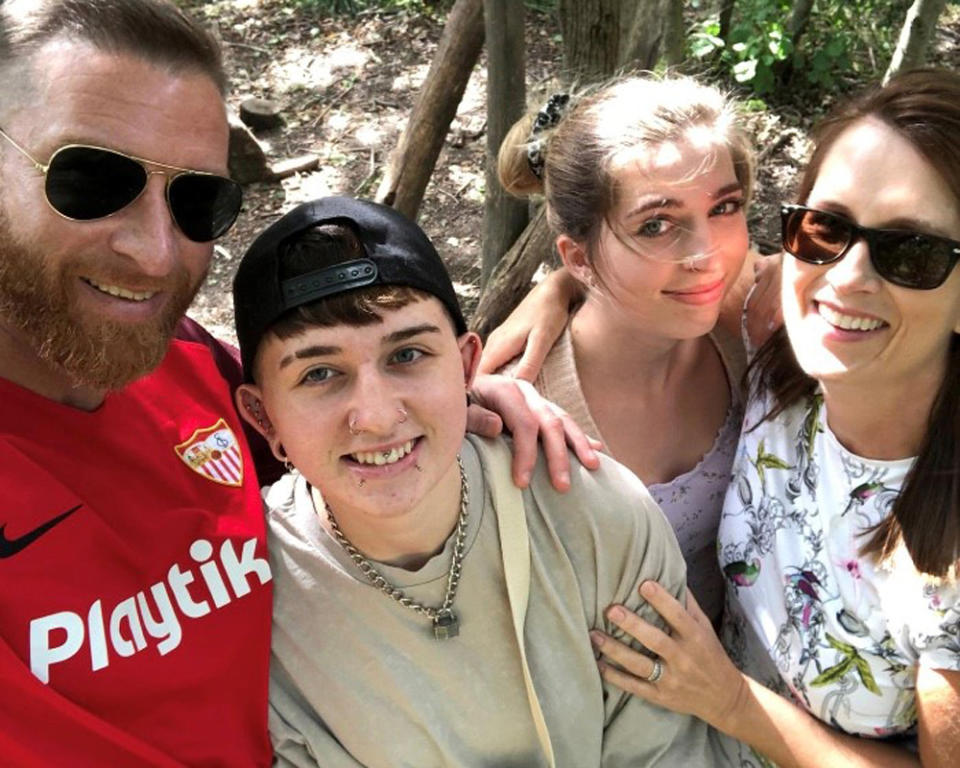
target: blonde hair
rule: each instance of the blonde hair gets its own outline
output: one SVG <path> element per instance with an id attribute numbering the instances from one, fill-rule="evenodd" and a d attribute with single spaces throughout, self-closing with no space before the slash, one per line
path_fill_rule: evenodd
<path id="1" fill-rule="evenodd" d="M 729 150 L 736 176 L 748 202 L 753 185 L 755 163 L 751 140 L 742 126 L 736 104 L 719 90 L 688 77 L 631 76 L 620 78 L 573 97 L 567 112 L 556 126 L 537 133 L 541 153 L 545 158 L 541 180 L 531 169 L 527 152 L 537 112 L 525 115 L 509 130 L 498 153 L 498 174 L 502 185 L 510 195 L 525 198 L 540 194 L 546 197 L 548 223 L 556 234 L 565 234 L 587 245 L 594 245 L 602 222 L 617 200 L 618 191 L 611 169 L 614 158 L 625 150 L 683 139 L 692 130 L 698 129 Z"/>

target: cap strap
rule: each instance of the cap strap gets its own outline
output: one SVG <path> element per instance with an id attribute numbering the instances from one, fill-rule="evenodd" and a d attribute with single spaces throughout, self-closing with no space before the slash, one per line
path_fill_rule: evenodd
<path id="1" fill-rule="evenodd" d="M 374 283 L 378 276 L 378 268 L 371 259 L 358 259 L 304 274 L 282 281 L 281 287 L 285 308 L 289 309 L 332 294 L 337 294 Z"/>

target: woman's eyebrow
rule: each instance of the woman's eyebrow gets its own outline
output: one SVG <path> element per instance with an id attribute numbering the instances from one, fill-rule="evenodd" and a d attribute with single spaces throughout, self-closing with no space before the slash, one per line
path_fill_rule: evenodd
<path id="1" fill-rule="evenodd" d="M 677 208 L 682 207 L 682 203 L 678 200 L 674 198 L 669 198 L 659 196 L 652 197 L 636 206 L 627 213 L 627 217 L 631 217 L 648 210 L 662 208 Z"/>
<path id="2" fill-rule="evenodd" d="M 649 210 L 663 208 L 672 209 L 685 207 L 685 204 L 679 199 L 660 196 L 653 196 L 639 204 L 634 208 L 628 212 L 627 217 L 631 217 Z M 732 193 L 742 191 L 744 186 L 739 182 L 733 182 L 733 183 L 725 185 L 710 195 L 715 198 L 720 198 Z"/>
<path id="3" fill-rule="evenodd" d="M 743 186 L 739 181 L 728 184 L 722 187 L 714 193 L 714 197 L 719 198 L 735 192 L 743 192 Z"/>

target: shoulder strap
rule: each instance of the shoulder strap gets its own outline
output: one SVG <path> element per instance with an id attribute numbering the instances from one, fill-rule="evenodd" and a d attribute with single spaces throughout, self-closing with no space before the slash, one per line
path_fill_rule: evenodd
<path id="1" fill-rule="evenodd" d="M 493 500 L 498 522 L 508 597 L 510 603 L 530 709 L 536 728 L 538 737 L 549 767 L 555 768 L 555 760 L 549 733 L 532 680 L 525 651 L 524 632 L 525 617 L 528 603 L 530 578 L 530 553 L 528 532 L 522 493 L 514 484 L 511 473 L 512 456 L 509 449 L 502 439 L 483 443 L 490 449 L 486 453 L 490 460 L 488 468 Z"/>
<path id="2" fill-rule="evenodd" d="M 742 404 L 744 400 L 743 377 L 747 367 L 747 354 L 744 347 L 744 343 L 719 324 L 710 332 L 709 336 L 720 356 L 731 388 L 731 396 L 735 403 Z"/>

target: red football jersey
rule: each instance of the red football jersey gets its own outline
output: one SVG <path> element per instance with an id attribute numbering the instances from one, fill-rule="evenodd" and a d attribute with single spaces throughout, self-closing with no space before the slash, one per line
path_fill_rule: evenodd
<path id="1" fill-rule="evenodd" d="M 176 340 L 158 370 L 122 390 L 109 394 L 98 410 L 87 412 L 57 404 L 0 378 L 0 756 L 4 766 L 268 766 L 272 758 L 266 726 L 271 590 L 262 505 L 254 469 L 229 389 L 205 346 Z"/>

